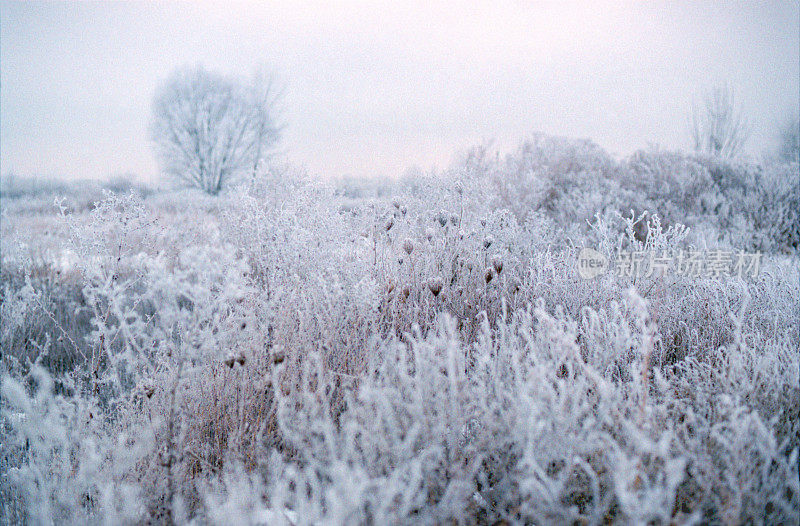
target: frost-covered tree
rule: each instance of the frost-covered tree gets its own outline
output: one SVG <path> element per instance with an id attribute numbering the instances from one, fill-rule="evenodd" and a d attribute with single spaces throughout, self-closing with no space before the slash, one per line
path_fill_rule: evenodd
<path id="1" fill-rule="evenodd" d="M 733 90 L 726 85 L 714 87 L 705 97 L 701 108 L 693 103 L 691 119 L 691 130 L 695 150 L 701 153 L 728 159 L 738 156 L 741 152 L 749 136 L 749 127 L 740 107 L 735 99 Z"/>
<path id="2" fill-rule="evenodd" d="M 800 162 L 800 121 L 796 114 L 785 123 L 780 132 L 780 141 L 778 153 L 779 159 L 786 162 Z"/>
<path id="3" fill-rule="evenodd" d="M 269 81 L 263 75 L 252 82 L 244 82 L 207 71 L 201 67 L 177 70 L 159 89 L 154 98 L 151 134 L 163 172 L 166 176 L 215 195 L 234 180 L 253 172 L 280 138 L 280 131 L 275 122 L 276 97 Z"/>

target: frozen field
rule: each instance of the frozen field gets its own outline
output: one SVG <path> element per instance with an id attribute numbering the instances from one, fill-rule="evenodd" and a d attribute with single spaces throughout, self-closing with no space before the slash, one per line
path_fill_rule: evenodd
<path id="1" fill-rule="evenodd" d="M 478 149 L 444 173 L 376 184 L 312 181 L 291 170 L 265 171 L 251 184 L 212 198 L 195 192 L 109 194 L 52 205 L 57 195 L 2 197 L 2 398 L 0 516 L 4 522 L 56 523 L 377 524 L 484 523 L 582 524 L 795 523 L 800 519 L 798 471 L 798 309 L 800 305 L 797 164 L 736 164 L 656 150 L 642 151 L 618 162 L 592 143 L 536 136 L 505 158 Z M 590 280 L 579 272 L 581 249 L 590 247 L 603 264 Z"/>

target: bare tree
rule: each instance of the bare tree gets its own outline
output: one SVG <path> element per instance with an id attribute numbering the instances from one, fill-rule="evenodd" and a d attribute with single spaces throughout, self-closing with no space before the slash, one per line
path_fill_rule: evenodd
<path id="1" fill-rule="evenodd" d="M 213 195 L 217 194 L 233 181 L 255 170 L 279 139 L 281 132 L 274 119 L 276 98 L 270 84 L 263 75 L 260 82 L 246 83 L 209 72 L 200 67 L 178 70 L 160 87 L 154 99 L 151 135 L 164 173 L 168 176 Z"/>
<path id="2" fill-rule="evenodd" d="M 780 132 L 779 142 L 778 158 L 785 162 L 800 162 L 800 120 L 796 114 L 787 120 Z"/>
<path id="3" fill-rule="evenodd" d="M 706 96 L 700 109 L 695 103 L 692 107 L 691 127 L 695 150 L 698 152 L 727 159 L 733 158 L 739 155 L 749 136 L 749 126 L 734 98 L 734 92 L 726 85 L 716 87 Z"/>
<path id="4" fill-rule="evenodd" d="M 255 148 L 252 167 L 251 180 L 255 180 L 260 164 L 266 160 L 275 142 L 271 137 L 277 139 L 282 129 L 277 123 L 278 108 L 284 93 L 276 88 L 273 79 L 262 66 L 253 75 L 249 88 L 250 105 L 254 108 L 264 109 L 266 111 L 257 111 L 254 116 Z"/>

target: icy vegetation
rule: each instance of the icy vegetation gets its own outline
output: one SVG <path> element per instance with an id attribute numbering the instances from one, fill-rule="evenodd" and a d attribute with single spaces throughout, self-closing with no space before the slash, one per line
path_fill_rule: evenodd
<path id="1" fill-rule="evenodd" d="M 598 524 L 785 523 L 800 522 L 798 342 L 800 211 L 797 163 L 730 163 L 672 152 L 643 151 L 619 162 L 591 143 L 536 136 L 505 158 L 478 147 L 444 173 L 410 177 L 376 187 L 315 182 L 286 168 L 266 171 L 257 180 L 214 198 L 189 191 L 153 194 L 109 193 L 88 208 L 58 198 L 51 210 L 26 208 L 26 195 L 2 197 L 2 417 L 0 433 L 0 516 L 3 522 L 38 524 L 473 524 Z M 620 251 L 672 254 L 692 250 L 762 252 L 758 275 L 684 275 L 674 272 L 581 279 L 576 268 L 582 247 L 591 247 L 612 260 Z"/>

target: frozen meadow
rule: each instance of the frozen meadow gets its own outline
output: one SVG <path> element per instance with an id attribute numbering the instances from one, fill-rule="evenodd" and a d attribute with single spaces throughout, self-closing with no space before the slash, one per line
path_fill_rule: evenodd
<path id="1" fill-rule="evenodd" d="M 506 157 L 478 147 L 442 173 L 412 176 L 389 182 L 315 181 L 285 165 L 264 169 L 250 182 L 214 197 L 195 192 L 28 190 L 2 195 L 0 517 L 4 523 L 55 524 L 602 524 L 795 524 L 800 521 L 798 336 L 800 299 L 798 163 L 729 161 L 649 149 L 617 161 L 591 142 L 534 136 Z M 686 273 L 677 268 L 621 275 L 612 268 L 591 280 L 578 275 L 579 252 L 587 246 L 613 262 L 624 252 L 675 259 L 691 251 L 761 254 L 758 273 Z"/>

